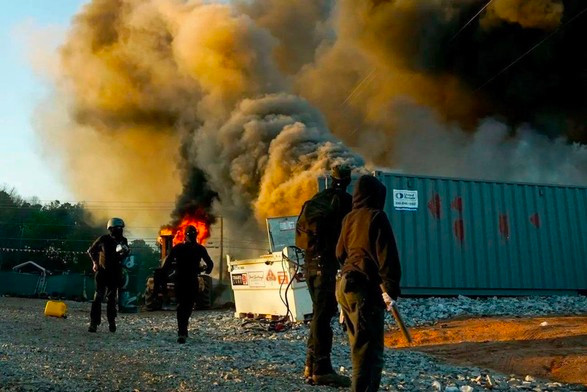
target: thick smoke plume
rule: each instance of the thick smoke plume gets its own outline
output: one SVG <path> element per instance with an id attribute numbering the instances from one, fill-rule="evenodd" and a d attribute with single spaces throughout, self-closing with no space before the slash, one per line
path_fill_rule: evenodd
<path id="1" fill-rule="evenodd" d="M 237 0 L 228 3 L 170 0 L 94 0 L 80 10 L 59 53 L 60 70 L 55 79 L 55 97 L 43 109 L 39 128 L 52 150 L 62 154 L 73 191 L 86 200 L 163 201 L 178 197 L 172 220 L 200 208 L 212 223 L 215 214 L 223 214 L 231 225 L 255 238 L 264 217 L 298 213 L 302 202 L 315 191 L 315 178 L 336 163 L 389 168 L 423 174 L 453 175 L 502 180 L 535 181 L 587 185 L 586 133 L 587 55 L 581 49 L 587 28 L 585 6 L 581 0 L 494 0 L 479 13 L 488 1 L 474 0 L 290 0 Z M 160 213 L 139 217 L 157 226 L 167 219 Z"/>

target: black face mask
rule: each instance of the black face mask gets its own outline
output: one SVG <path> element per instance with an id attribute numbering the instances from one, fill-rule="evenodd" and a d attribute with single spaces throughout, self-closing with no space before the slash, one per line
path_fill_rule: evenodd
<path id="1" fill-rule="evenodd" d="M 197 239 L 197 232 L 195 232 L 189 231 L 191 232 L 187 232 L 185 236 L 187 242 L 195 243 Z"/>
<path id="2" fill-rule="evenodd" d="M 123 228 L 119 227 L 113 227 L 109 230 L 111 234 L 114 238 L 119 239 L 123 236 Z"/>

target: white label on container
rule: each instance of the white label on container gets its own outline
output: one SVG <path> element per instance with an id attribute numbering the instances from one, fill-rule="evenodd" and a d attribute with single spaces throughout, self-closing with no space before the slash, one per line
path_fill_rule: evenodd
<path id="1" fill-rule="evenodd" d="M 286 221 L 284 222 L 280 222 L 279 225 L 281 231 L 295 230 L 296 224 L 294 221 Z"/>
<path id="2" fill-rule="evenodd" d="M 248 278 L 249 286 L 252 287 L 265 287 L 265 278 L 264 280 L 265 273 L 262 271 L 255 271 L 251 272 L 248 272 Z"/>
<path id="3" fill-rule="evenodd" d="M 418 192 L 410 190 L 401 190 L 393 189 L 393 201 L 395 210 L 416 211 L 418 208 Z"/>

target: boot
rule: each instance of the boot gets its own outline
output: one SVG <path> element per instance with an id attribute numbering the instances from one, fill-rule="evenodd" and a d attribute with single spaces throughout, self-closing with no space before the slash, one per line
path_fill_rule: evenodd
<path id="1" fill-rule="evenodd" d="M 181 344 L 185 344 L 187 339 L 187 336 L 181 335 L 180 335 L 177 340 L 178 343 Z"/>
<path id="2" fill-rule="evenodd" d="M 349 377 L 343 376 L 333 372 L 331 373 L 322 374 L 318 375 L 315 374 L 311 377 L 315 385 L 323 385 L 335 387 L 351 387 L 351 381 Z"/>
<path id="3" fill-rule="evenodd" d="M 312 373 L 312 367 L 307 365 L 306 365 L 304 369 L 304 376 L 305 382 L 311 385 L 315 384 L 314 383 L 312 378 L 313 374 Z"/>
<path id="4" fill-rule="evenodd" d="M 109 331 L 113 333 L 116 332 L 116 328 L 117 330 L 115 319 L 110 319 L 109 322 Z"/>
<path id="5" fill-rule="evenodd" d="M 97 325 L 93 323 L 90 323 L 88 330 L 88 332 L 92 333 L 96 333 L 97 331 Z"/>

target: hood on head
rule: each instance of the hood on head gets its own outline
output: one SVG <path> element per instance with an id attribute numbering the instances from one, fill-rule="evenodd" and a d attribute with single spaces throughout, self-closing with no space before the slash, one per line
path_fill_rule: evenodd
<path id="1" fill-rule="evenodd" d="M 386 191 L 386 187 L 376 178 L 370 175 L 362 175 L 355 186 L 353 197 L 353 208 L 366 208 L 383 209 L 385 203 Z"/>

